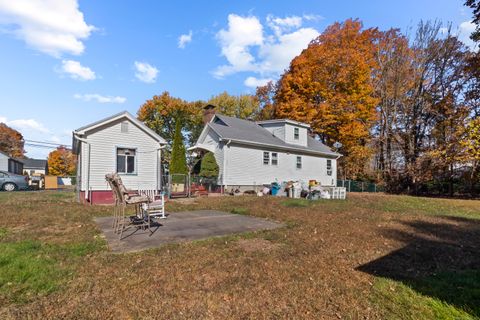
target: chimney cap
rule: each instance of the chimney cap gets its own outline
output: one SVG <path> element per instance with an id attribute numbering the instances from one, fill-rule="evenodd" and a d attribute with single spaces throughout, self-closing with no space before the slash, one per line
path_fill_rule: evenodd
<path id="1" fill-rule="evenodd" d="M 207 105 L 202 109 L 207 110 L 215 109 L 217 107 L 211 104 L 209 104 Z"/>

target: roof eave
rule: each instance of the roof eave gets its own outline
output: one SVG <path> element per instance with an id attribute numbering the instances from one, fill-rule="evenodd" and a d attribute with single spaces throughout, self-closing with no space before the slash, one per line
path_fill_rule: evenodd
<path id="1" fill-rule="evenodd" d="M 80 128 L 73 131 L 74 135 L 73 139 L 75 140 L 75 135 L 82 135 L 80 136 L 86 135 L 88 131 L 91 131 L 95 129 L 104 124 L 112 122 L 125 117 L 137 125 L 144 131 L 157 141 L 160 145 L 166 145 L 167 143 L 165 139 L 156 133 L 142 122 L 126 111 L 116 114 L 104 119 L 95 122 L 89 125 Z"/>
<path id="2" fill-rule="evenodd" d="M 303 149 L 292 147 L 286 146 L 282 146 L 271 144 L 262 143 L 242 140 L 230 138 L 222 138 L 221 136 L 220 140 L 225 141 L 229 141 L 234 142 L 240 144 L 256 146 L 262 146 L 275 148 L 283 150 L 290 150 L 290 151 L 306 153 L 311 154 L 328 156 L 332 157 L 336 157 L 337 160 L 339 158 L 343 155 L 333 152 L 331 153 L 318 151 L 309 149 Z"/>

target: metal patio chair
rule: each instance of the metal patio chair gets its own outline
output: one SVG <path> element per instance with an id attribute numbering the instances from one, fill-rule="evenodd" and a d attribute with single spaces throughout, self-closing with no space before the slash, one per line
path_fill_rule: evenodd
<path id="1" fill-rule="evenodd" d="M 110 178 L 116 200 L 115 206 L 117 207 L 114 218 L 114 231 L 120 234 L 119 238 L 122 239 L 125 230 L 131 227 L 142 228 L 148 227 L 149 231 L 152 233 L 150 226 L 150 220 L 146 218 L 141 207 L 142 204 L 150 203 L 150 199 L 147 197 L 131 191 L 127 190 L 118 174 L 114 173 L 106 176 L 107 182 Z M 134 207 L 134 215 L 128 215 L 126 210 L 130 207 Z"/>

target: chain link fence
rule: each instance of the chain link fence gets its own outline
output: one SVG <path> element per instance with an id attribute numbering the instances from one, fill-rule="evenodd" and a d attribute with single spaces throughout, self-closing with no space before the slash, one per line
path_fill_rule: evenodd
<path id="1" fill-rule="evenodd" d="M 350 180 L 337 180 L 337 187 L 345 187 L 348 193 L 349 192 L 384 192 L 385 190 L 384 186 L 371 182 L 358 181 Z"/>

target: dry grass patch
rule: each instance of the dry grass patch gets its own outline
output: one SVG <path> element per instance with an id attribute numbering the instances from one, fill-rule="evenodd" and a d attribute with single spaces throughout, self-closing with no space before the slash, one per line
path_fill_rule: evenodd
<path id="1" fill-rule="evenodd" d="M 258 252 L 256 251 L 265 252 L 269 252 L 276 249 L 280 247 L 280 243 L 272 243 L 271 241 L 264 239 L 258 238 L 254 238 L 252 239 L 240 239 L 237 243 L 239 247 L 243 250 L 247 252 Z"/>
<path id="2" fill-rule="evenodd" d="M 9 284 L 13 290 L 23 290 L 20 301 L 8 293 L 12 291 L 0 283 L 0 319 L 42 318 L 115 319 L 147 318 L 180 319 L 239 319 L 252 318 L 357 319 L 412 318 L 412 309 L 418 318 L 428 319 L 432 315 L 447 318 L 451 315 L 474 318 L 479 315 L 475 307 L 479 295 L 475 286 L 469 285 L 469 279 L 477 279 L 480 262 L 480 201 L 445 200 L 377 195 L 349 195 L 348 201 L 319 201 L 300 206 L 285 205 L 285 199 L 262 197 L 201 198 L 192 202 L 169 202 L 167 209 L 173 211 L 208 209 L 245 214 L 283 222 L 288 226 L 280 229 L 164 246 L 159 248 L 130 254 L 113 254 L 108 251 L 93 221 L 93 216 L 104 216 L 112 213 L 109 207 L 78 205 L 71 194 L 43 192 L 18 193 L 0 193 L 0 246 L 21 251 L 26 254 L 11 253 L 8 257 L 18 262 L 17 257 L 36 270 L 52 270 L 59 276 L 51 290 L 39 292 L 32 286 L 22 287 L 21 283 Z M 18 249 L 29 240 L 38 243 L 26 251 Z M 37 257 L 45 259 L 46 267 L 33 265 Z M 0 276 L 11 277 L 0 261 Z M 446 294 L 454 289 L 448 283 L 463 287 L 452 295 Z M 456 274 L 465 275 L 465 279 L 457 278 Z M 433 276 L 443 270 L 442 277 Z"/>

